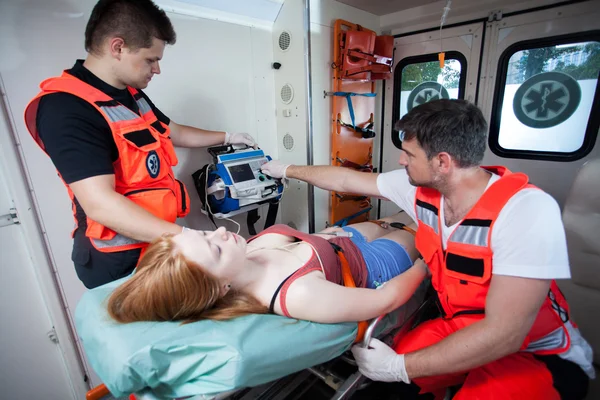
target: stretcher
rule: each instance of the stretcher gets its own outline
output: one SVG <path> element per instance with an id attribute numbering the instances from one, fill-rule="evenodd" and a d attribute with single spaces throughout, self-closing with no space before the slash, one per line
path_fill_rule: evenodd
<path id="1" fill-rule="evenodd" d="M 86 291 L 76 308 L 75 321 L 77 332 L 91 366 L 114 397 L 133 395 L 138 399 L 223 399 L 242 388 L 258 387 L 302 371 L 313 373 L 331 383 L 322 367 L 338 358 L 351 360 L 347 352 L 354 342 L 358 330 L 357 323 L 324 324 L 292 319 L 276 315 L 251 315 L 227 321 L 203 321 L 187 324 L 176 322 L 144 322 L 121 324 L 112 321 L 106 312 L 106 302 L 112 291 L 129 277 Z M 402 327 L 406 328 L 411 316 L 422 306 L 426 291 L 423 284 L 407 303 L 394 312 L 380 318 L 367 329 L 367 340 L 371 335 L 381 338 Z M 335 382 L 335 387 L 343 399 L 363 383 L 364 377 L 355 371 L 347 380 Z"/>

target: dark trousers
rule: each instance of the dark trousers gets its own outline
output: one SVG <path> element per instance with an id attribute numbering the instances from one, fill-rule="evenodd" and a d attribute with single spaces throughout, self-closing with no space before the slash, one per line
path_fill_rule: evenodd
<path id="1" fill-rule="evenodd" d="M 94 248 L 89 238 L 85 237 L 85 230 L 80 228 L 75 232 L 72 257 L 78 277 L 88 289 L 94 288 L 129 275 L 133 271 L 136 266 L 140 256 L 141 249 L 137 249 L 110 253 L 103 253 Z"/>

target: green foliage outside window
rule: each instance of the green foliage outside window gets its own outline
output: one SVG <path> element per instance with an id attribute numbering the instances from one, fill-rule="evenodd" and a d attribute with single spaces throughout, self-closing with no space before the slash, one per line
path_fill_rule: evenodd
<path id="1" fill-rule="evenodd" d="M 567 73 L 576 80 L 593 79 L 597 79 L 600 68 L 600 42 L 588 42 L 586 43 L 577 43 L 570 45 L 554 46 L 524 50 L 516 52 L 510 59 L 507 80 L 507 84 L 520 84 L 533 76 L 543 72 L 547 72 L 554 71 Z"/>
<path id="2" fill-rule="evenodd" d="M 446 60 L 445 64 L 443 69 L 440 69 L 438 61 L 411 64 L 404 67 L 401 75 L 402 77 L 401 88 L 402 91 L 409 91 L 413 89 L 422 82 L 429 81 L 437 82 L 440 75 L 443 80 L 442 83 L 445 88 L 450 89 L 459 87 L 460 73 L 460 63 L 456 60 Z"/>

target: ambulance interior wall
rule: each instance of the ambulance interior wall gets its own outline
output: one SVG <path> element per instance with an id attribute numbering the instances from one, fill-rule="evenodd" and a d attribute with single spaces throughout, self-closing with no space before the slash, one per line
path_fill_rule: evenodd
<path id="1" fill-rule="evenodd" d="M 358 9 L 333 0 L 311 0 L 310 11 L 312 99 L 313 150 L 315 165 L 331 165 L 332 97 L 323 97 L 323 91 L 333 91 L 333 70 L 331 66 L 333 59 L 333 36 L 335 20 L 341 19 L 358 24 L 379 33 L 379 17 Z M 315 231 L 324 229 L 329 218 L 330 192 L 315 188 L 314 198 L 315 206 Z M 379 162 L 379 144 L 381 139 L 380 130 L 381 81 L 377 85 L 376 109 L 374 115 L 376 136 L 374 140 L 374 156 L 373 165 L 377 166 Z M 371 216 L 375 219 L 377 210 L 371 210 Z M 377 201 L 373 201 L 373 206 L 377 205 Z"/>
<path id="2" fill-rule="evenodd" d="M 177 123 L 200 127 L 211 130 L 226 130 L 232 132 L 247 132 L 254 136 L 266 153 L 278 159 L 277 148 L 272 139 L 276 134 L 274 88 L 273 73 L 271 69 L 272 51 L 272 32 L 268 30 L 176 14 L 168 13 L 177 34 L 177 44 L 166 48 L 161 66 L 162 73 L 154 77 L 146 92 L 158 108 Z M 44 230 L 50 242 L 50 254 L 58 281 L 61 287 L 71 323 L 76 305 L 85 289 L 77 277 L 71 259 L 73 220 L 69 198 L 50 160 L 36 145 L 26 130 L 22 115 L 26 104 L 38 91 L 38 85 L 42 80 L 59 74 L 73 65 L 76 59 L 85 58 L 86 54 L 83 47 L 85 26 L 96 0 L 73 1 L 61 0 L 9 0 L 2 5 L 0 24 L 0 74 L 6 88 L 6 98 L 25 157 L 25 166 L 31 177 L 34 195 L 39 205 Z M 200 202 L 191 179 L 192 173 L 212 160 L 204 149 L 178 149 L 179 164 L 175 169 L 176 176 L 187 184 L 191 200 L 191 214 L 177 223 L 198 229 L 211 229 L 212 225 L 200 211 Z M 246 234 L 245 218 L 236 218 L 242 225 L 241 234 Z M 232 223 L 224 221 L 218 223 L 230 229 L 236 229 Z M 262 226 L 262 220 L 257 223 L 257 228 Z"/>

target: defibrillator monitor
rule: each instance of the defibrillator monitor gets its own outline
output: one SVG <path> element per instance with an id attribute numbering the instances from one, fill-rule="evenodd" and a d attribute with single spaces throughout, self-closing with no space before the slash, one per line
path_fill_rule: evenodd
<path id="1" fill-rule="evenodd" d="M 239 183 L 251 180 L 253 180 L 255 177 L 251 168 L 249 164 L 245 163 L 245 164 L 234 165 L 228 166 L 228 170 L 232 179 L 234 183 Z"/>
<path id="2" fill-rule="evenodd" d="M 198 188 L 199 181 L 195 183 L 200 192 L 204 192 L 203 204 L 204 211 L 218 218 L 224 218 L 255 209 L 262 204 L 279 200 L 283 191 L 283 185 L 281 181 L 273 178 L 262 173 L 261 166 L 272 159 L 260 149 L 249 148 L 245 146 L 241 148 L 228 145 L 212 147 L 207 150 L 213 157 L 214 164 L 207 166 L 203 174 L 199 174 L 195 179 L 201 179 L 201 175 L 204 176 L 203 188 Z"/>

